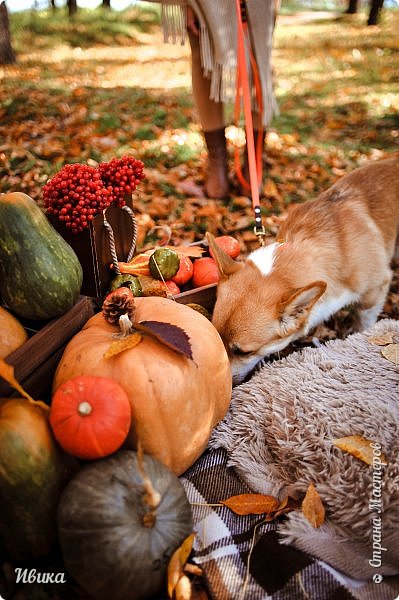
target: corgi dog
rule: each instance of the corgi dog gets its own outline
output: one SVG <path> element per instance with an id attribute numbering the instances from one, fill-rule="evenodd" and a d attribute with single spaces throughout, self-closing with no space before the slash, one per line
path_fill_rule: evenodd
<path id="1" fill-rule="evenodd" d="M 392 276 L 390 264 L 395 252 L 399 221 L 399 154 L 391 158 L 366 164 L 338 180 L 333 186 L 316 198 L 294 207 L 282 225 L 277 237 L 279 241 L 256 249 L 242 262 L 234 260 L 217 246 L 212 235 L 208 233 L 207 240 L 217 264 L 220 276 L 212 321 L 222 337 L 230 358 L 234 384 L 240 383 L 259 361 L 271 354 L 280 351 L 347 305 L 357 305 L 359 331 L 372 327 L 385 303 Z"/>

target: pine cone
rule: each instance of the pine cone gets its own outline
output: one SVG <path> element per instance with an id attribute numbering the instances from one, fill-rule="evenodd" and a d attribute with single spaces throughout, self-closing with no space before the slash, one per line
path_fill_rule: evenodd
<path id="1" fill-rule="evenodd" d="M 107 322 L 113 325 L 118 325 L 119 319 L 122 315 L 127 314 L 132 323 L 134 319 L 135 307 L 133 292 L 128 287 L 120 287 L 107 295 L 103 303 L 102 308 L 103 315 Z"/>

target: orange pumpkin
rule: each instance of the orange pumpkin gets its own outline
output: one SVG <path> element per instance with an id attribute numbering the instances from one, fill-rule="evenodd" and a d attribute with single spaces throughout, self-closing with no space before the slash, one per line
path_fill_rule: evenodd
<path id="1" fill-rule="evenodd" d="M 193 360 L 176 352 L 149 336 L 144 336 L 138 345 L 110 358 L 103 358 L 113 340 L 113 335 L 118 329 L 108 323 L 100 313 L 91 318 L 80 332 L 69 342 L 55 374 L 54 385 L 55 390 L 65 381 L 79 375 L 99 375 L 117 380 L 127 393 L 132 407 L 132 426 L 127 438 L 127 447 L 135 449 L 137 438 L 142 442 L 144 450 L 157 458 L 178 475 L 184 472 L 204 451 L 212 429 L 224 416 L 228 408 L 231 396 L 231 373 L 227 355 L 220 337 L 213 325 L 202 315 L 191 309 L 172 300 L 158 297 L 135 298 L 135 321 L 161 321 L 181 327 L 190 338 Z"/>
<path id="2" fill-rule="evenodd" d="M 227 235 L 222 235 L 224 236 L 219 236 L 214 238 L 215 243 L 231 257 L 236 258 L 240 253 L 241 249 L 238 240 L 231 236 Z M 213 259 L 214 255 L 211 246 L 208 251 Z"/>
<path id="3" fill-rule="evenodd" d="M 214 259 L 210 257 L 205 257 L 196 260 L 193 265 L 193 275 L 192 280 L 194 287 L 199 287 L 211 284 L 217 283 L 219 279 L 219 273 L 217 265 Z"/>
<path id="4" fill-rule="evenodd" d="M 54 434 L 61 447 L 69 453 L 78 458 L 90 460 L 104 457 L 118 450 L 126 438 L 131 424 L 131 407 L 126 393 L 120 385 L 114 380 L 102 377 L 84 376 L 79 376 L 65 382 L 58 388 L 52 399 L 50 415 L 50 424 Z"/>
<path id="5" fill-rule="evenodd" d="M 0 358 L 4 358 L 13 352 L 23 344 L 28 338 L 26 331 L 18 320 L 9 312 L 0 306 Z"/>

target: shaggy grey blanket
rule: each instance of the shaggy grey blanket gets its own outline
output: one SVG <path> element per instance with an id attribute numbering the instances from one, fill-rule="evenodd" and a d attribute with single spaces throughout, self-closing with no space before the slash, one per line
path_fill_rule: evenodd
<path id="1" fill-rule="evenodd" d="M 399 321 L 383 320 L 366 333 L 350 335 L 346 340 L 335 340 L 320 348 L 308 348 L 265 366 L 247 382 L 235 388 L 229 413 L 214 432 L 210 444 L 212 448 L 224 447 L 229 455 L 229 463 L 254 492 L 274 495 L 281 499 L 296 492 L 304 493 L 311 482 L 315 484 L 326 509 L 326 520 L 320 528 L 314 529 L 299 511 L 291 512 L 278 528 L 284 542 L 315 556 L 350 576 L 358 579 L 399 574 L 399 367 L 381 356 L 381 347 L 370 342 L 368 338 L 390 331 L 399 333 Z M 387 466 L 371 466 L 332 445 L 332 439 L 357 434 L 380 444 L 388 462 Z"/>

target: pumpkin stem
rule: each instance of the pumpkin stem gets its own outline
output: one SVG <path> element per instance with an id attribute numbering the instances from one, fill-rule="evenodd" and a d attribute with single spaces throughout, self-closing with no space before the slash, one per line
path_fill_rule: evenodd
<path id="1" fill-rule="evenodd" d="M 138 440 L 137 447 L 137 463 L 143 482 L 144 493 L 143 498 L 144 503 L 146 504 L 149 510 L 143 517 L 143 525 L 146 527 L 151 528 L 155 525 L 156 517 L 156 509 L 162 499 L 161 495 L 154 487 L 148 475 L 145 470 L 144 463 L 144 454 L 142 445 L 140 440 Z"/>
<path id="2" fill-rule="evenodd" d="M 91 414 L 92 410 L 92 407 L 88 402 L 84 401 L 78 405 L 78 411 L 79 415 L 83 416 L 87 416 Z"/>
<path id="3" fill-rule="evenodd" d="M 155 512 L 151 511 L 144 514 L 142 523 L 144 527 L 149 528 L 153 528 L 155 524 L 156 520 Z"/>
<path id="4" fill-rule="evenodd" d="M 133 331 L 133 326 L 131 321 L 128 315 L 124 314 L 119 317 L 120 337 L 126 337 L 132 333 Z"/>

